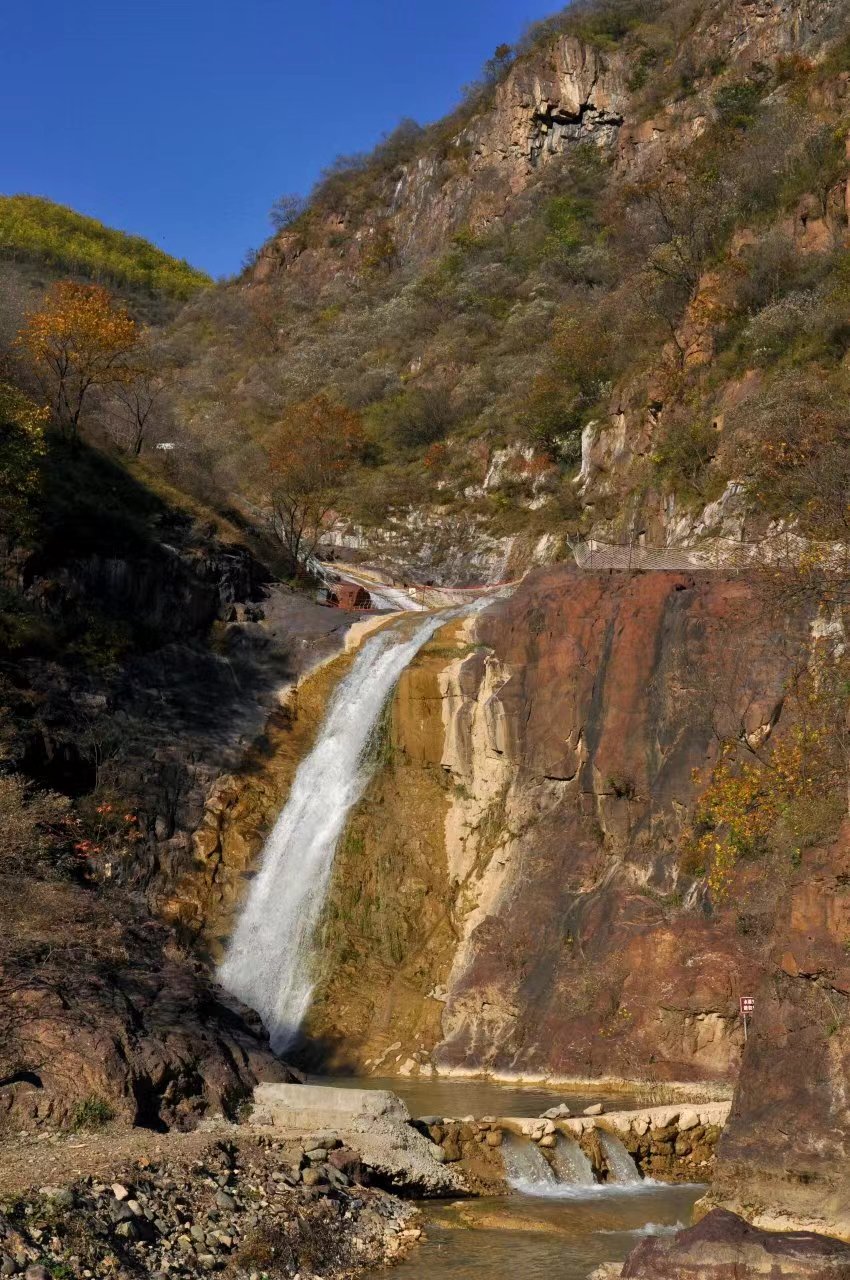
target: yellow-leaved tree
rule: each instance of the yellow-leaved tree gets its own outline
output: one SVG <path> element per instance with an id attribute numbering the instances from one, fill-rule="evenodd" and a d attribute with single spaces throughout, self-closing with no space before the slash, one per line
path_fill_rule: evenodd
<path id="1" fill-rule="evenodd" d="M 319 394 L 289 408 L 278 428 L 277 438 L 270 452 L 270 477 L 269 516 L 272 529 L 285 548 L 296 571 L 301 571 L 313 556 L 326 529 L 329 516 L 343 491 L 348 470 L 356 462 L 363 445 L 362 421 L 356 412 Z"/>
<path id="2" fill-rule="evenodd" d="M 63 281 L 52 286 L 39 309 L 29 314 L 15 343 L 29 358 L 63 438 L 73 443 L 77 440 L 81 417 L 93 391 L 131 382 L 136 375 L 131 361 L 140 339 L 139 326 L 126 309 L 102 286 Z"/>

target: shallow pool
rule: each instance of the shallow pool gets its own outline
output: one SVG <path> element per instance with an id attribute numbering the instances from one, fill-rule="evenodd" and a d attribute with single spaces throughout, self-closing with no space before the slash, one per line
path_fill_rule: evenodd
<path id="1" fill-rule="evenodd" d="M 557 1197 L 538 1198 L 527 1195 L 425 1204 L 426 1238 L 406 1261 L 390 1271 L 373 1272 L 370 1280 L 390 1276 L 402 1280 L 525 1280 L 582 1280 L 600 1263 L 621 1260 L 644 1235 L 671 1232 L 689 1224 L 694 1201 L 705 1191 L 705 1187 L 645 1183 L 632 1187 L 563 1188 Z"/>
<path id="2" fill-rule="evenodd" d="M 483 1079 L 392 1077 L 311 1077 L 309 1083 L 373 1089 L 388 1089 L 403 1099 L 414 1117 L 431 1115 L 456 1118 L 472 1115 L 478 1118 L 489 1116 L 535 1117 L 563 1100 L 576 1114 L 592 1103 L 602 1102 L 608 1110 L 630 1109 L 642 1105 L 634 1096 L 623 1092 L 614 1093 L 589 1088 L 573 1091 L 558 1086 L 509 1084 Z"/>

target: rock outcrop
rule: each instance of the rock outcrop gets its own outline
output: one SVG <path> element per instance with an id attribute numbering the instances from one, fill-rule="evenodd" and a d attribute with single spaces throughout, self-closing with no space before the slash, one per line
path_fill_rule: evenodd
<path id="1" fill-rule="evenodd" d="M 846 1280 L 850 1275 L 850 1246 L 840 1241 L 806 1233 L 773 1234 L 755 1229 L 734 1214 L 715 1210 L 694 1227 L 670 1237 L 656 1237 L 642 1241 L 627 1258 L 621 1269 L 612 1268 L 603 1274 L 620 1275 L 625 1280 L 778 1280 Z"/>
<path id="2" fill-rule="evenodd" d="M 270 1054 L 262 1029 L 235 1006 L 225 1004 L 201 965 L 179 946 L 173 932 L 117 893 L 103 895 L 61 880 L 11 884 L 0 878 L 5 937 L 0 952 L 0 1130 L 66 1125 L 81 1127 L 114 1119 L 155 1129 L 192 1127 L 203 1115 L 234 1115 L 259 1078 L 289 1080 L 292 1074 Z"/>
<path id="3" fill-rule="evenodd" d="M 478 232 L 503 215 L 511 202 L 528 186 L 540 168 L 580 141 L 609 146 L 616 138 L 628 102 L 627 65 L 620 54 L 603 52 L 569 35 L 547 45 L 535 58 L 521 60 L 497 88 L 491 108 L 477 115 L 450 140 L 442 155 L 429 153 L 403 167 L 385 184 L 376 207 L 370 209 L 362 227 L 355 210 L 339 209 L 326 216 L 319 247 L 305 247 L 299 232 L 286 230 L 264 247 L 253 270 L 254 282 L 265 283 L 279 270 L 294 269 L 324 276 L 342 265 L 357 271 L 362 255 L 379 236 L 391 235 L 394 247 L 405 259 L 421 261 L 439 250 L 453 230 L 466 226 Z M 338 242 L 347 238 L 342 264 Z"/>
<path id="4" fill-rule="evenodd" d="M 850 933 L 850 829 L 846 824 L 834 845 L 805 854 L 776 927 L 772 969 L 758 990 L 751 1034 L 743 1060 L 729 1127 L 721 1143 L 715 1181 L 707 1203 L 723 1204 L 765 1228 L 823 1230 L 850 1239 L 850 1045 L 850 966 L 846 944 Z"/>
<path id="5" fill-rule="evenodd" d="M 764 973 L 764 957 L 738 926 L 734 905 L 717 914 L 678 865 L 681 823 L 696 793 L 693 772 L 712 765 L 722 734 L 770 733 L 782 703 L 785 653 L 750 584 L 709 574 L 595 574 L 560 568 L 532 574 L 511 599 L 493 605 L 466 631 L 457 624 L 438 635 L 401 679 L 392 709 L 385 761 L 340 847 L 326 918 L 323 976 L 307 1030 L 330 1057 L 384 1071 L 489 1070 L 505 1074 L 579 1076 L 611 1074 L 667 1079 L 734 1078 L 743 1041 L 736 1000 Z"/>
<path id="6" fill-rule="evenodd" d="M 542 42 L 519 58 L 472 118 L 443 122 L 443 135 L 414 159 L 396 166 L 376 185 L 365 211 L 356 200 L 319 214 L 306 241 L 300 229 L 285 229 L 262 249 L 252 270 L 252 281 L 265 284 L 279 271 L 296 270 L 326 281 L 341 270 L 356 274 L 376 244 L 387 242 L 403 262 L 421 262 L 444 249 L 452 233 L 464 228 L 477 234 L 517 209 L 522 196 L 552 161 L 562 160 L 569 148 L 583 142 L 612 150 L 625 182 L 655 162 L 659 153 L 691 141 L 703 131 L 711 111 L 710 94 L 688 93 L 651 116 L 634 104 L 635 67 L 620 48 L 567 34 Z M 770 5 L 744 4 L 716 8 L 699 18 L 688 36 L 706 62 L 725 62 L 733 49 L 736 71 L 742 75 L 802 49 L 822 33 L 831 16 L 828 0 L 784 0 Z"/>
<path id="7" fill-rule="evenodd" d="M 251 1118 L 253 1126 L 268 1126 L 268 1132 L 289 1138 L 311 1131 L 330 1138 L 330 1146 L 356 1150 L 372 1178 L 387 1186 L 401 1187 L 420 1195 L 447 1195 L 464 1191 L 467 1186 L 458 1172 L 446 1166 L 445 1156 L 435 1144 L 411 1125 L 409 1112 L 403 1102 L 391 1092 L 302 1085 L 263 1084 L 255 1092 L 255 1105 Z M 329 1144 L 319 1136 L 314 1144 L 321 1153 Z"/>

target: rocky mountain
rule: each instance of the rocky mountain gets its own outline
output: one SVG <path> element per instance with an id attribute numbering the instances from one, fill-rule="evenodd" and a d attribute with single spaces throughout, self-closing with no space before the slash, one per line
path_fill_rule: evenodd
<path id="1" fill-rule="evenodd" d="M 499 61 L 456 114 L 424 130 L 405 123 L 369 156 L 343 162 L 319 184 L 306 206 L 288 205 L 284 224 L 238 285 L 202 297 L 182 313 L 173 341 L 196 352 L 178 393 L 185 420 L 209 448 L 229 486 L 260 505 L 267 486 L 266 452 L 294 404 L 321 392 L 361 413 L 368 444 L 339 498 L 340 514 L 372 557 L 450 581 L 480 582 L 532 561 L 557 558 L 570 542 L 589 538 L 705 551 L 722 560 L 793 528 L 820 538 L 839 535 L 840 514 L 823 499 L 823 483 L 777 460 L 772 432 L 777 415 L 799 422 L 801 437 L 819 430 L 831 473 L 845 465 L 846 438 L 837 407 L 844 388 L 843 260 L 846 243 L 846 14 L 838 2 L 666 4 L 619 0 L 587 9 L 572 7 Z"/>
<path id="2" fill-rule="evenodd" d="M 44 1127 L 110 1119 L 154 1128 L 187 1127 L 214 1112 L 234 1116 L 256 1080 L 286 1076 L 255 1016 L 217 988 L 212 970 L 230 936 L 266 838 L 362 640 L 339 614 L 316 604 L 268 533 L 269 461 L 292 415 L 321 396 L 353 430 L 327 540 L 383 576 L 457 584 L 523 579 L 485 608 L 448 618 L 405 668 L 369 746 L 372 773 L 337 847 L 316 941 L 316 985 L 297 1051 L 302 1066 L 421 1078 L 466 1073 L 638 1082 L 650 1093 L 678 1084 L 736 1091 L 704 1209 L 718 1207 L 693 1246 L 766 1248 L 728 1209 L 760 1228 L 800 1228 L 850 1238 L 848 1075 L 847 577 L 848 115 L 850 19 L 838 0 L 600 0 L 567 9 L 497 56 L 453 116 L 424 129 L 407 122 L 375 149 L 328 172 L 307 203 L 281 202 L 279 230 L 235 282 L 192 292 L 180 309 L 161 281 L 151 298 L 170 434 L 162 458 L 133 459 L 89 424 L 73 442 L 41 436 L 31 517 L 0 548 L 0 908 L 13 925 L 0 943 L 0 1125 Z M 86 228 L 90 274 L 106 268 L 112 237 Z M 634 1266 L 664 1266 L 668 1245 L 647 1243 Z M 757 1012 L 746 1036 L 738 999 L 754 995 Z M 0 423 L 1 453 L 24 420 Z M 17 325 L 7 273 L 5 327 Z"/>

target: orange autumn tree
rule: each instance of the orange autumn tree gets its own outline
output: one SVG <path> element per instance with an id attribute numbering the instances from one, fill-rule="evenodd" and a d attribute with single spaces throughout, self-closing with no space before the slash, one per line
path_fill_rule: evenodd
<path id="1" fill-rule="evenodd" d="M 297 571 L 303 569 L 315 554 L 330 515 L 340 498 L 348 470 L 356 461 L 363 447 L 362 422 L 359 413 L 332 401 L 323 393 L 289 408 L 279 428 L 279 434 L 269 454 L 270 478 L 270 523 Z"/>
<path id="2" fill-rule="evenodd" d="M 64 439 L 73 442 L 77 440 L 82 413 L 93 391 L 113 387 L 132 380 L 134 374 L 129 363 L 139 341 L 139 330 L 134 318 L 101 286 L 62 281 L 50 287 L 39 310 L 29 313 L 15 343 L 30 358 L 35 373 L 51 405 L 54 418 Z"/>

